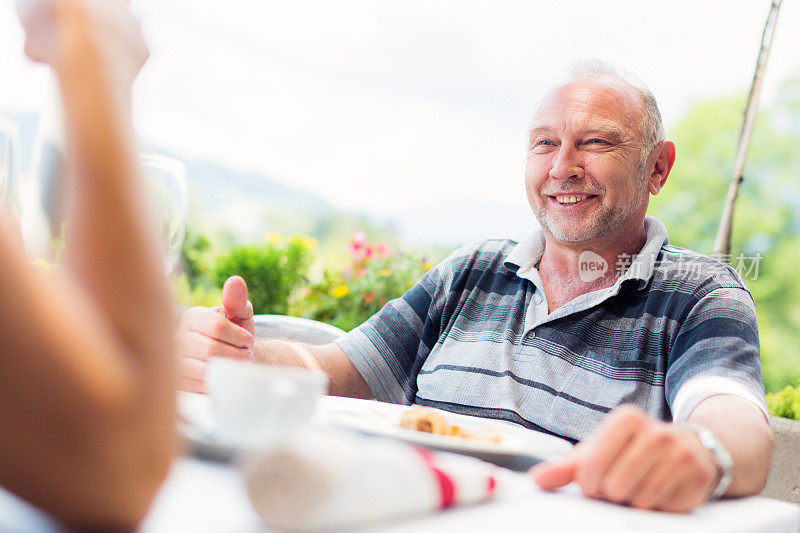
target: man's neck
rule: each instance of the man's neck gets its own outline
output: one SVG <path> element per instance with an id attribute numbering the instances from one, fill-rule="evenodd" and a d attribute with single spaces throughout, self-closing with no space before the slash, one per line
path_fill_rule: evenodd
<path id="1" fill-rule="evenodd" d="M 639 253 L 646 242 L 645 226 L 643 221 L 637 230 L 589 243 L 569 243 L 557 241 L 552 235 L 545 231 L 545 248 L 539 264 L 539 273 L 545 288 L 545 292 L 552 311 L 578 296 L 613 285 L 631 263 L 631 257 Z"/>

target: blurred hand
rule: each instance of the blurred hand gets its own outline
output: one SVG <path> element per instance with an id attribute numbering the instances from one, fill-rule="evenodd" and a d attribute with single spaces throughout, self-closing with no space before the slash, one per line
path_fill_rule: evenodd
<path id="1" fill-rule="evenodd" d="M 586 496 L 634 506 L 638 508 L 678 512 L 686 512 L 708 500 L 716 485 L 718 472 L 712 453 L 703 447 L 695 433 L 689 429 L 653 419 L 636 407 L 624 406 L 611 412 L 608 416 L 589 437 L 577 445 L 571 454 L 559 460 L 534 466 L 530 472 L 537 484 L 547 490 L 563 486 L 573 481 L 577 482 Z"/>
<path id="2" fill-rule="evenodd" d="M 179 366 L 179 389 L 191 392 L 204 392 L 203 387 L 207 362 L 210 357 L 227 357 L 237 359 L 252 359 L 252 351 L 254 339 L 254 324 L 252 303 L 248 300 L 247 288 L 244 280 L 239 276 L 232 276 L 223 284 L 222 299 L 223 305 L 211 308 L 195 307 L 188 309 L 183 315 L 176 337 L 180 361 Z"/>
<path id="3" fill-rule="evenodd" d="M 26 33 L 25 52 L 33 61 L 50 64 L 57 72 L 71 62 L 80 63 L 97 57 L 114 81 L 126 85 L 131 84 L 149 56 L 149 51 L 143 37 L 139 23 L 134 17 L 123 0 L 17 0 L 16 4 L 18 15 Z M 86 55 L 91 50 L 91 57 Z"/>

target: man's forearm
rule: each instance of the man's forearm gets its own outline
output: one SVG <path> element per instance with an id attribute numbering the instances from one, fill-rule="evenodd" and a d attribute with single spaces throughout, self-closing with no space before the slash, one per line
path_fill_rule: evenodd
<path id="1" fill-rule="evenodd" d="M 326 372 L 329 377 L 329 395 L 373 399 L 374 395 L 364 379 L 339 346 L 334 343 L 323 345 L 309 345 L 291 341 L 257 338 L 253 350 L 254 357 L 257 362 L 274 365 L 302 367 Z"/>
<path id="2" fill-rule="evenodd" d="M 322 370 L 322 367 L 307 345 L 301 343 L 283 340 L 256 338 L 253 350 L 254 359 L 260 363 L 282 366 L 290 366 L 308 368 L 314 370 Z"/>
<path id="3" fill-rule="evenodd" d="M 733 461 L 733 475 L 731 484 L 725 495 L 730 496 L 744 496 L 758 494 L 763 488 L 769 471 L 771 454 L 774 445 L 772 433 L 769 426 L 760 410 L 749 401 L 739 397 L 730 395 L 717 395 L 709 398 L 700 403 L 690 415 L 689 420 L 710 429 L 729 452 Z"/>

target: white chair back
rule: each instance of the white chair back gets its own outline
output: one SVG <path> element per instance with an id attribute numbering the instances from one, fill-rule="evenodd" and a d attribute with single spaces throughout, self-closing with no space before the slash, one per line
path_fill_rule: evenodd
<path id="1" fill-rule="evenodd" d="M 313 320 L 302 318 L 280 315 L 267 315 L 263 314 L 254 316 L 255 324 L 255 333 L 256 337 L 283 339 L 317 345 L 329 343 L 346 334 L 346 332 L 334 326 Z"/>

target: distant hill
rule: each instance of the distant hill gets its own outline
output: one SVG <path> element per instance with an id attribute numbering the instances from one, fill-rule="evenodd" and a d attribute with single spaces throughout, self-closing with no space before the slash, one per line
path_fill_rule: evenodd
<path id="1" fill-rule="evenodd" d="M 243 173 L 210 161 L 190 160 L 145 144 L 144 153 L 154 153 L 184 160 L 187 170 L 187 183 L 190 200 L 190 224 L 204 230 L 224 229 L 230 231 L 241 239 L 249 239 L 270 231 L 294 233 L 310 232 L 320 218 L 327 219 L 336 215 L 336 209 L 320 196 L 290 187 L 257 173 Z M 39 121 L 38 113 L 2 113 L 18 124 L 20 129 L 20 145 L 21 167 L 24 173 L 31 168 Z"/>
<path id="2" fill-rule="evenodd" d="M 258 173 L 243 173 L 217 163 L 208 161 L 177 158 L 186 163 L 188 188 L 190 203 L 190 226 L 198 230 L 226 230 L 240 240 L 251 240 L 260 238 L 269 233 L 302 234 L 313 233 L 320 220 L 336 216 L 337 210 L 321 196 L 287 186 Z M 173 157 L 176 155 L 153 148 L 145 151 Z"/>
<path id="3" fill-rule="evenodd" d="M 191 230 L 204 232 L 222 230 L 230 233 L 238 241 L 256 241 L 271 233 L 308 235 L 322 242 L 331 241 L 330 248 L 338 250 L 355 231 L 368 230 L 371 238 L 384 241 L 413 243 L 415 247 L 437 245 L 444 247 L 470 243 L 488 237 L 508 237 L 519 239 L 537 223 L 523 201 L 509 205 L 441 199 L 432 199 L 413 208 L 400 209 L 379 218 L 358 212 L 346 212 L 336 208 L 319 195 L 293 188 L 259 173 L 241 172 L 212 161 L 186 159 L 153 146 L 146 145 L 142 153 L 154 153 L 182 159 L 186 165 L 190 203 L 189 226 Z M 39 121 L 37 113 L 4 113 L 19 124 L 21 136 L 21 159 L 23 171 L 31 168 Z"/>
<path id="4" fill-rule="evenodd" d="M 333 211 L 333 207 L 321 197 L 312 193 L 295 189 L 267 178 L 258 173 L 240 173 L 215 163 L 206 161 L 186 160 L 187 176 L 194 199 L 198 204 L 198 208 L 211 210 L 217 203 L 228 204 L 247 199 L 251 201 L 255 199 L 263 202 L 265 208 L 279 208 L 283 210 L 297 210 L 315 212 Z"/>

